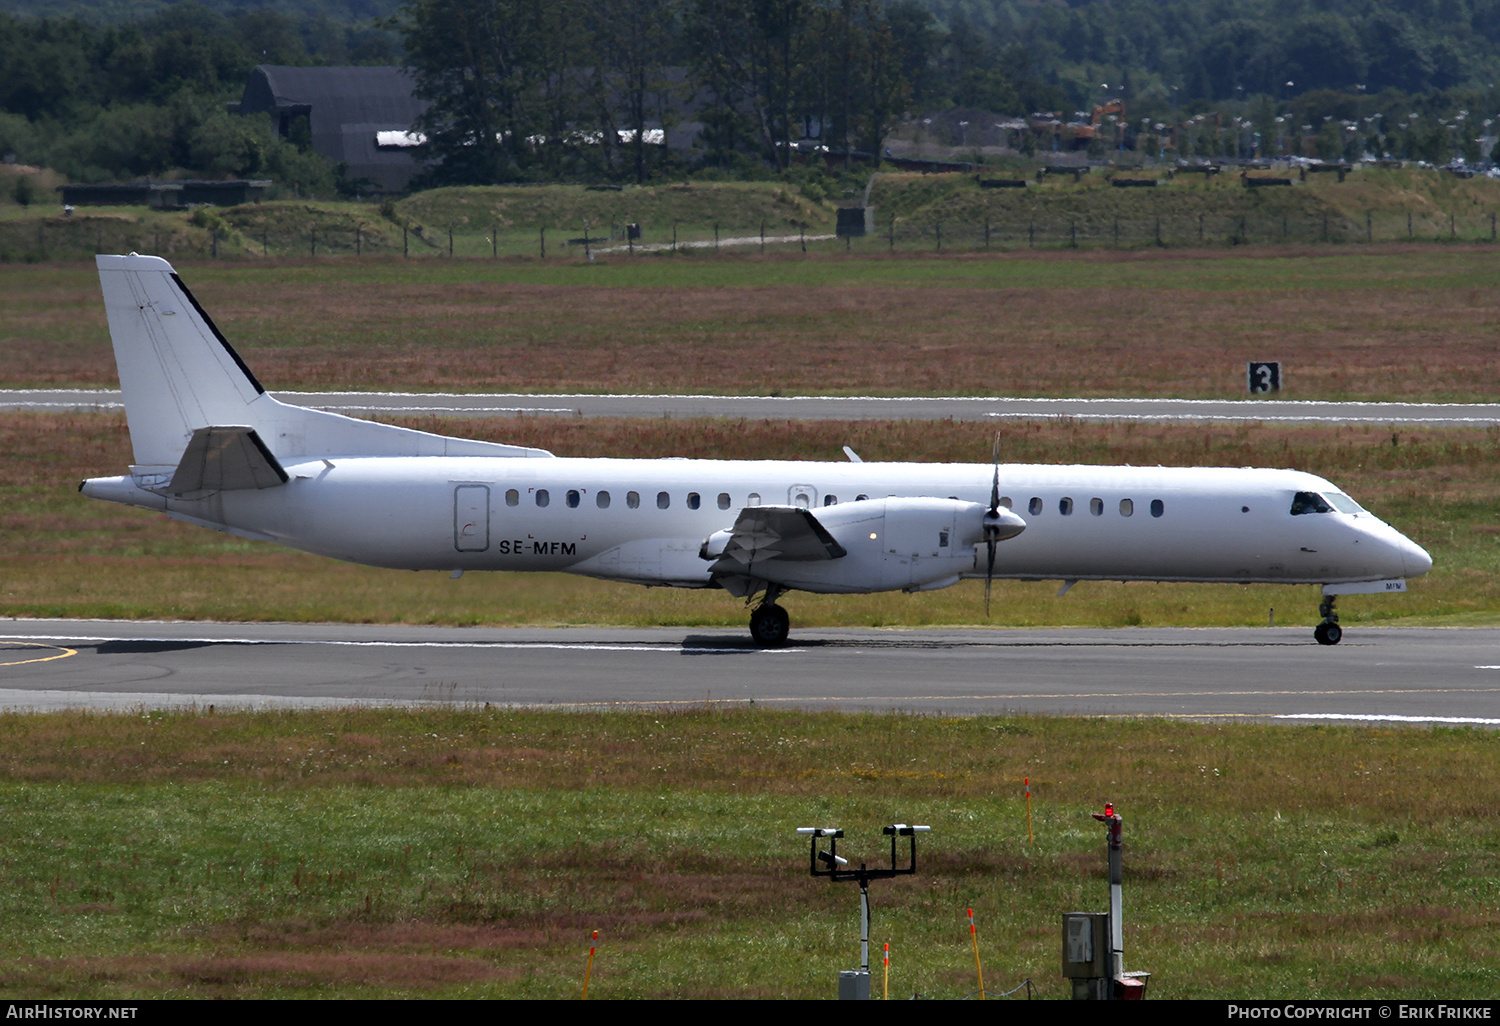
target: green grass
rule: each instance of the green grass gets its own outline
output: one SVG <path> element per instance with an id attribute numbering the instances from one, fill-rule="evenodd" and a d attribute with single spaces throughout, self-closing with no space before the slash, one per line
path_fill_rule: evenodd
<path id="1" fill-rule="evenodd" d="M 1215 726 L 1123 720 L 681 711 L 589 714 L 443 709 L 414 712 L 1 716 L 0 991 L 29 997 L 290 996 L 576 997 L 592 929 L 600 930 L 591 997 L 828 997 L 857 952 L 857 890 L 809 878 L 800 825 L 845 827 L 844 855 L 882 860 L 882 824 L 925 822 L 917 877 L 874 885 L 874 944 L 892 943 L 892 995 L 959 998 L 975 988 L 965 909 L 976 911 L 987 989 L 998 993 L 1031 978 L 1043 999 L 1067 996 L 1057 966 L 1061 911 L 1106 907 L 1102 830 L 1088 815 L 1111 799 L 1125 818 L 1126 965 L 1152 972 L 1155 998 L 1490 998 L 1497 983 L 1489 949 L 1500 891 L 1495 733 Z M 1022 777 L 1032 779 L 1034 843 L 1029 843 Z"/>
<path id="2" fill-rule="evenodd" d="M 23 208 L 0 204 L 0 260 L 32 261 L 98 251 L 158 250 L 178 255 L 208 255 L 211 229 L 218 229 L 221 258 L 403 254 L 418 257 L 536 257 L 545 231 L 548 257 L 578 262 L 602 244 L 624 244 L 626 223 L 640 223 L 646 245 L 707 241 L 720 237 L 832 232 L 837 205 L 858 205 L 865 191 L 855 175 L 828 186 L 843 196 L 830 198 L 816 181 L 717 182 L 700 180 L 596 190 L 577 185 L 442 188 L 383 204 L 324 201 L 273 201 L 218 211 L 160 214 L 133 208 L 85 208 L 69 219 L 51 202 Z M 1484 178 L 1465 180 L 1431 170 L 1361 168 L 1341 183 L 1332 175 L 1311 175 L 1291 188 L 1247 190 L 1236 175 L 1164 177 L 1154 189 L 1114 189 L 1101 169 L 1077 181 L 1055 175 L 1024 189 L 981 189 L 975 175 L 879 174 L 868 185 L 878 224 L 875 237 L 858 240 L 853 248 L 867 255 L 888 251 L 892 239 L 905 252 L 1051 249 L 1079 245 L 1119 250 L 1270 244 L 1281 248 L 1326 242 L 1494 242 L 1500 183 Z M 810 243 L 813 253 L 828 254 L 845 249 L 843 241 Z"/>

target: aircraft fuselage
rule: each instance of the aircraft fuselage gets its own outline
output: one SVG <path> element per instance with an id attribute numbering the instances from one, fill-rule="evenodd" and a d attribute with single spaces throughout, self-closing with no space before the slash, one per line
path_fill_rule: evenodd
<path id="1" fill-rule="evenodd" d="M 85 492 L 347 561 L 400 569 L 563 571 L 637 583 L 709 587 L 709 562 L 699 554 L 705 538 L 732 525 L 742 508 L 766 505 L 805 507 L 825 515 L 875 507 L 888 496 L 943 497 L 987 505 L 994 468 L 986 464 L 942 464 L 692 460 L 333 457 L 285 465 L 290 479 L 284 488 L 220 492 L 193 500 L 143 491 L 128 477 L 90 481 Z M 1288 469 L 1000 465 L 1002 503 L 1026 519 L 1026 531 L 1000 545 L 996 578 L 1332 584 L 1419 575 L 1431 566 L 1426 552 L 1369 512 L 1291 513 L 1296 494 L 1339 492 L 1322 478 Z M 862 562 L 914 564 L 901 587 L 983 574 L 983 547 L 956 528 L 945 538 L 925 522 L 908 532 L 891 525 L 843 532 L 854 543 L 836 575 L 818 581 L 819 562 L 797 586 L 800 590 L 840 592 L 872 590 L 847 567 Z"/>

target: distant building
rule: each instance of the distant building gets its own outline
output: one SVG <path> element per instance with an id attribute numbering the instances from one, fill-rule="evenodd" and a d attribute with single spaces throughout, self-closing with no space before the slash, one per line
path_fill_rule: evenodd
<path id="1" fill-rule="evenodd" d="M 259 65 L 251 72 L 241 100 L 230 109 L 242 115 L 269 114 L 279 135 L 290 138 L 299 119 L 305 118 L 313 149 L 333 162 L 345 164 L 350 180 L 366 179 L 375 193 L 401 193 L 421 168 L 406 147 L 378 145 L 379 133 L 406 133 L 428 104 L 412 95 L 414 82 L 404 69 L 397 67 L 302 67 Z"/>

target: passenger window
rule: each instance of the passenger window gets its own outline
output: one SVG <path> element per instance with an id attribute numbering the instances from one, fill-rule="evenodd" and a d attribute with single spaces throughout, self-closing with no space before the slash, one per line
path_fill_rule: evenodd
<path id="1" fill-rule="evenodd" d="M 1043 510 L 1043 500 L 1039 497 L 1032 497 L 1029 502 L 1028 506 L 1028 510 L 1031 515 L 1040 515 Z"/>
<path id="2" fill-rule="evenodd" d="M 1073 499 L 1066 497 L 1059 500 L 1059 511 L 1063 516 L 1071 515 L 1073 511 Z"/>
<path id="3" fill-rule="evenodd" d="M 1157 499 L 1151 501 L 1150 508 L 1150 513 L 1153 518 L 1160 518 L 1164 512 L 1164 504 L 1162 500 Z"/>
<path id="4" fill-rule="evenodd" d="M 1133 500 L 1129 498 L 1125 498 L 1120 501 L 1119 508 L 1120 515 L 1123 517 L 1129 517 L 1133 515 Z"/>
<path id="5" fill-rule="evenodd" d="M 511 488 L 505 494 L 505 501 L 507 506 L 513 507 L 519 505 L 519 493 L 517 489 Z"/>
<path id="6" fill-rule="evenodd" d="M 801 508 L 807 508 L 809 505 L 809 497 L 804 493 L 800 493 L 795 496 L 795 505 Z"/>
<path id="7" fill-rule="evenodd" d="M 596 504 L 598 508 L 603 509 L 609 508 L 611 501 L 610 493 L 606 490 L 602 490 L 596 493 Z"/>
<path id="8" fill-rule="evenodd" d="M 544 489 L 537 489 L 535 493 L 535 502 L 538 507 L 547 507 L 550 502 L 550 496 L 548 490 Z"/>
<path id="9" fill-rule="evenodd" d="M 701 499 L 699 494 L 695 492 L 690 492 L 687 497 L 687 504 L 689 509 L 696 510 L 700 508 L 701 503 Z"/>
<path id="10" fill-rule="evenodd" d="M 656 504 L 658 509 L 667 509 L 670 505 L 670 498 L 669 493 L 665 491 L 660 491 L 656 498 Z"/>
<path id="11" fill-rule="evenodd" d="M 830 494 L 825 494 L 823 506 L 831 506 L 837 504 L 838 500 L 836 495 Z"/>
<path id="12" fill-rule="evenodd" d="M 640 504 L 640 497 L 637 491 L 628 491 L 626 498 L 627 507 L 631 509 L 639 508 Z"/>
<path id="13" fill-rule="evenodd" d="M 719 493 L 717 500 L 717 505 L 720 510 L 726 510 L 730 508 L 731 500 L 729 493 Z"/>
<path id="14" fill-rule="evenodd" d="M 1290 510 L 1291 515 L 1300 515 L 1333 512 L 1333 508 L 1319 494 L 1308 492 L 1296 492 Z"/>
<path id="15" fill-rule="evenodd" d="M 759 506 L 761 502 L 761 498 L 759 494 L 753 492 L 748 495 L 746 505 L 752 507 Z"/>
<path id="16" fill-rule="evenodd" d="M 1102 499 L 1095 497 L 1090 500 L 1090 513 L 1095 517 L 1103 515 L 1104 504 Z"/>
<path id="17" fill-rule="evenodd" d="M 577 508 L 580 503 L 580 494 L 578 490 L 569 489 L 566 493 L 565 498 L 566 504 L 568 508 Z"/>
<path id="18" fill-rule="evenodd" d="M 869 497 L 867 494 L 861 493 L 856 495 L 855 501 L 868 501 Z"/>
<path id="19" fill-rule="evenodd" d="M 1010 496 L 1000 496 L 999 505 L 1004 508 L 1008 509 L 1012 509 L 1012 500 Z"/>

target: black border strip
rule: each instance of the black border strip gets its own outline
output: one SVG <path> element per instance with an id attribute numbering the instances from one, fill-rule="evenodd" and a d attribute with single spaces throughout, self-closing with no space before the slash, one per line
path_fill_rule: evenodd
<path id="1" fill-rule="evenodd" d="M 253 373 L 223 335 L 175 271 L 170 274 L 172 280 L 238 367 L 243 372 L 258 394 L 262 394 L 266 391 Z"/>
<path id="2" fill-rule="evenodd" d="M 289 481 L 289 476 L 254 428 L 248 428 L 247 438 L 257 449 L 270 467 L 279 477 L 282 483 Z"/>

